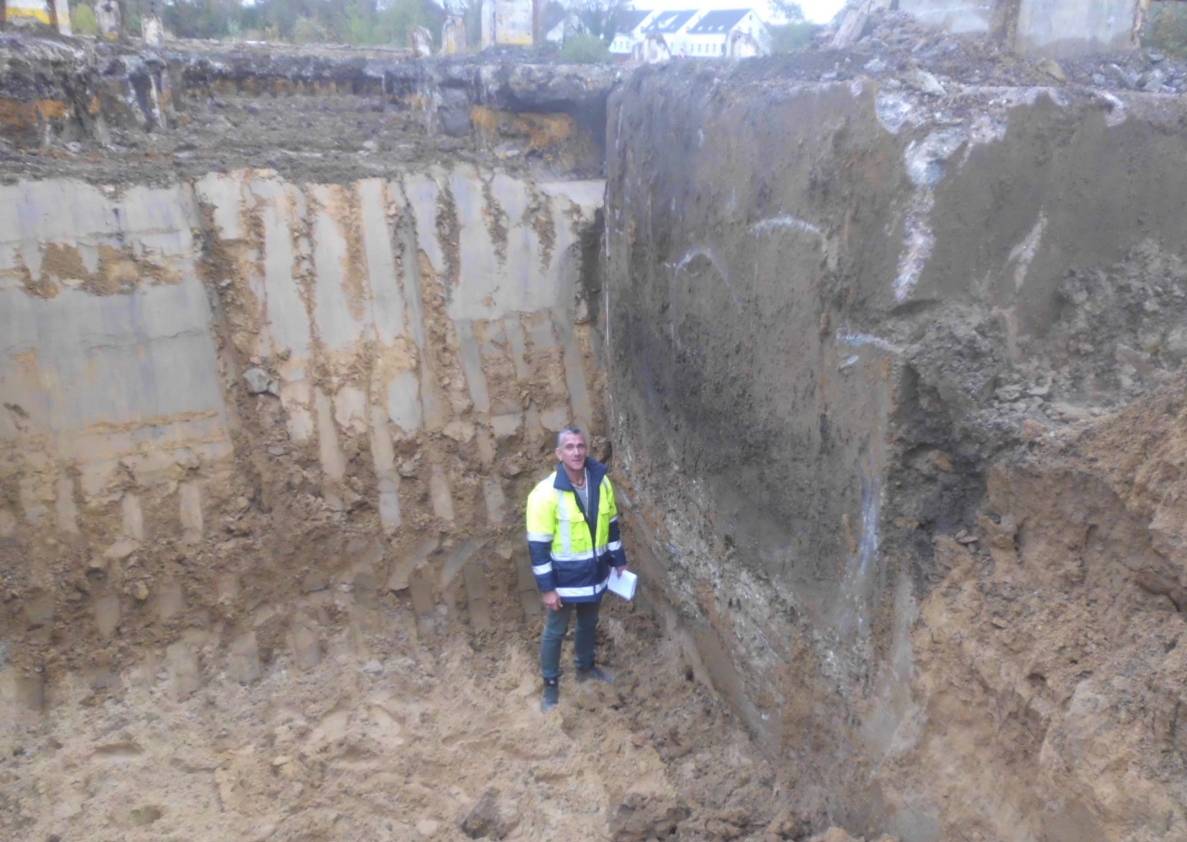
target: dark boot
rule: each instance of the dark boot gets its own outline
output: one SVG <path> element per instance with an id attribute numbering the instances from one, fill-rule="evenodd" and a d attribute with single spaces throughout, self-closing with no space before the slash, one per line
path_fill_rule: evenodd
<path id="1" fill-rule="evenodd" d="M 540 706 L 542 712 L 547 712 L 556 707 L 559 701 L 559 688 L 558 679 L 545 679 L 543 691 Z"/>
<path id="2" fill-rule="evenodd" d="M 596 681 L 609 684 L 613 683 L 613 675 L 597 666 L 594 666 L 588 669 L 577 669 L 576 679 L 579 683 L 583 683 L 587 681 Z"/>

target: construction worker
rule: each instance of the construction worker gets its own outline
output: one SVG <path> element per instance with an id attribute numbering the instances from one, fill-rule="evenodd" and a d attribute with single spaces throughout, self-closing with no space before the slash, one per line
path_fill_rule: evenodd
<path id="1" fill-rule="evenodd" d="M 578 427 L 568 427 L 558 433 L 555 454 L 559 464 L 551 475 L 537 484 L 528 497 L 526 512 L 527 536 L 533 572 L 547 612 L 540 647 L 540 667 L 544 685 L 540 709 L 546 712 L 557 705 L 559 698 L 559 661 L 562 642 L 572 614 L 577 614 L 575 641 L 577 680 L 611 682 L 613 678 L 595 663 L 595 641 L 599 604 L 611 575 L 621 575 L 627 564 L 620 537 L 614 491 L 605 466 L 589 457 L 586 437 Z"/>

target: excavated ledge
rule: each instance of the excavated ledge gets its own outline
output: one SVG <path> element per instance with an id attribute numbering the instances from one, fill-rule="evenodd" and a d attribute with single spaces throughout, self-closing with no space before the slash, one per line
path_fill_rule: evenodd
<path id="1" fill-rule="evenodd" d="M 450 163 L 462 160 L 495 162 L 504 169 L 566 177 L 599 177 L 602 168 L 606 96 L 620 75 L 613 67 L 520 64 L 508 59 L 412 59 L 402 51 L 287 48 L 269 45 L 232 47 L 179 41 L 157 51 L 60 38 L 0 35 L 0 178 L 71 176 L 93 182 L 164 182 L 174 177 L 268 165 L 292 178 L 330 181 L 389 174 L 410 161 Z M 300 132 L 294 133 L 294 106 L 300 111 Z"/>

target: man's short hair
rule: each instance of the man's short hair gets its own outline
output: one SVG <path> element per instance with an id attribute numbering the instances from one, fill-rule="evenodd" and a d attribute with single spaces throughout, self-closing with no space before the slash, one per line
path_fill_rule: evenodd
<path id="1" fill-rule="evenodd" d="M 566 435 L 579 435 L 588 446 L 588 441 L 583 430 L 575 425 L 569 425 L 558 432 L 556 439 L 556 448 L 559 449 L 563 444 L 563 440 Z"/>

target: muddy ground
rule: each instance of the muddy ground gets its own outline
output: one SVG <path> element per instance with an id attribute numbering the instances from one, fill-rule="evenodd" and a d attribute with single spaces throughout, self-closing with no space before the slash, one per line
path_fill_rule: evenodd
<path id="1" fill-rule="evenodd" d="M 533 628 L 502 628 L 480 635 L 427 618 L 417 625 L 410 604 L 360 608 L 347 591 L 321 595 L 349 618 L 319 665 L 306 671 L 288 657 L 277 660 L 257 684 L 244 686 L 223 673 L 185 701 L 176 699 L 163 664 L 149 657 L 126 675 L 120 692 L 97 696 L 81 688 L 48 719 L 5 733 L 0 779 L 4 800 L 0 836 L 10 840 L 319 839 L 652 839 L 764 839 L 784 799 L 776 776 L 721 702 L 696 681 L 646 608 L 607 603 L 601 629 L 604 660 L 618 675 L 614 686 L 562 684 L 562 705 L 550 716 L 539 712 Z M 811 825 L 782 815 L 770 838 L 801 838 Z"/>

